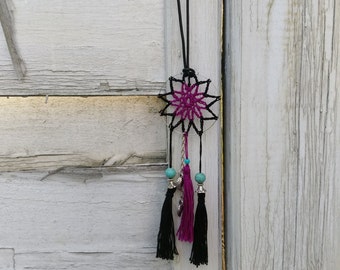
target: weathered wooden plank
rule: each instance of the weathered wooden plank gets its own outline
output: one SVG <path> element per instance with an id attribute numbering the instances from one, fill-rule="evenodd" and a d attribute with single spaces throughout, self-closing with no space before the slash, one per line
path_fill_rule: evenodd
<path id="1" fill-rule="evenodd" d="M 166 183 L 163 172 L 165 166 L 140 166 L 134 167 L 77 169 L 68 168 L 46 178 L 47 171 L 40 171 L 0 173 L 0 179 L 1 189 L 0 193 L 1 205 L 0 236 L 1 240 L 0 249 L 0 269 L 80 269 L 84 270 L 89 269 L 171 269 L 170 263 L 155 258 L 156 244 L 156 236 L 158 231 L 160 210 L 166 189 Z"/>
<path id="2" fill-rule="evenodd" d="M 290 140 L 294 143 L 297 160 L 297 190 L 296 207 L 297 212 L 296 223 L 296 243 L 295 248 L 299 255 L 295 259 L 296 268 L 317 269 L 335 269 L 339 267 L 337 253 L 340 246 L 335 240 L 339 238 L 340 231 L 336 230 L 334 217 L 339 216 L 340 206 L 336 201 L 333 193 L 340 189 L 339 178 L 335 173 L 336 163 L 337 158 L 340 154 L 336 143 L 339 136 L 337 125 L 338 110 L 340 103 L 337 93 L 339 86 L 338 78 L 340 74 L 339 66 L 340 62 L 339 26 L 340 18 L 340 8 L 335 1 L 322 1 L 318 3 L 306 3 L 299 6 L 303 12 L 302 16 L 293 13 L 293 7 L 289 10 L 295 20 L 301 20 L 291 37 L 291 42 L 299 37 L 298 45 L 302 50 L 297 54 L 295 50 L 288 50 L 287 55 L 292 54 L 296 56 L 296 65 L 291 65 L 287 58 L 286 62 L 289 68 L 292 82 L 296 81 L 299 83 L 291 87 L 289 100 L 297 109 L 289 111 L 290 121 L 290 128 L 294 122 L 291 132 L 295 131 L 297 140 Z M 295 98 L 291 99 L 294 94 Z"/>
<path id="3" fill-rule="evenodd" d="M 14 97 L 9 98 L 1 97 L 0 102 L 0 127 L 1 131 L 0 158 L 0 171 L 10 171 L 36 169 L 47 169 L 52 170 L 66 166 L 107 166 L 136 163 L 156 163 L 165 161 L 166 137 L 166 131 L 164 119 L 159 116 L 158 112 L 163 105 L 157 97 L 90 97 L 86 98 L 78 97 L 32 97 L 28 98 Z"/>
<path id="4" fill-rule="evenodd" d="M 336 92 L 339 87 L 340 64 L 339 49 L 339 30 L 340 10 L 334 1 L 305 2 L 251 1 L 247 2 L 231 1 L 228 5 L 228 67 L 229 79 L 228 88 L 231 107 L 229 126 L 229 169 L 228 179 L 229 197 L 227 203 L 230 215 L 228 226 L 228 261 L 230 269 L 334 269 L 338 268 L 339 232 L 336 218 L 339 217 L 340 207 L 336 196 L 340 189 L 337 173 L 336 163 L 339 159 L 338 109 L 340 101 Z"/>
<path id="5" fill-rule="evenodd" d="M 0 33 L 0 56 L 2 60 L 0 66 L 0 95 L 130 95 L 155 95 L 165 88 L 164 35 L 164 2 L 156 0 L 111 1 L 107 0 L 96 3 L 90 0 L 72 1 L 59 0 L 51 2 L 40 0 L 29 1 L 19 0 L 13 0 L 13 18 L 16 28 L 15 35 L 18 47 L 26 64 L 27 72 L 24 81 L 17 81 L 3 35 Z"/>
<path id="6" fill-rule="evenodd" d="M 32 269 L 39 270 L 44 270 L 48 269 L 55 270 L 63 269 L 86 270 L 91 270 L 95 269 L 106 270 L 116 269 L 147 270 L 151 267 L 155 269 L 163 269 L 168 270 L 172 269 L 171 265 L 163 261 L 159 261 L 151 257 L 155 253 L 150 254 L 144 251 L 138 251 L 134 250 L 133 252 L 128 252 L 124 251 L 118 252 L 60 252 L 61 253 L 53 252 L 21 253 L 15 255 L 16 270 Z M 10 268 L 6 268 L 7 270 L 11 270 Z"/>

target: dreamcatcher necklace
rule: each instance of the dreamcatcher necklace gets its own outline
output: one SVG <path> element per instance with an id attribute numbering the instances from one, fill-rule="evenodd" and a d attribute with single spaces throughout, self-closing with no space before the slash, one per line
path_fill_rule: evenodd
<path id="1" fill-rule="evenodd" d="M 180 225 L 176 233 L 179 240 L 192 243 L 192 249 L 190 258 L 190 262 L 197 266 L 208 263 L 207 232 L 208 225 L 207 214 L 205 204 L 205 190 L 203 186 L 206 179 L 205 175 L 202 171 L 202 137 L 205 126 L 205 121 L 213 120 L 217 120 L 218 116 L 213 112 L 211 107 L 220 99 L 220 96 L 211 95 L 208 93 L 211 81 L 210 79 L 199 81 L 194 69 L 190 68 L 189 61 L 189 21 L 190 17 L 189 0 L 186 0 L 186 43 L 185 41 L 180 0 L 177 0 L 178 15 L 183 55 L 183 69 L 181 78 L 169 77 L 170 92 L 158 95 L 166 104 L 164 108 L 160 111 L 160 115 L 169 117 L 169 165 L 165 172 L 165 174 L 168 179 L 168 187 L 165 200 L 163 204 L 161 218 L 157 247 L 157 257 L 170 260 L 174 259 L 174 254 L 179 255 L 176 246 L 176 242 L 174 225 L 172 213 L 172 198 L 177 189 L 183 192 L 178 208 L 178 214 L 181 218 Z M 191 177 L 188 136 L 191 131 L 199 136 L 199 157 L 198 172 L 195 176 L 195 180 L 197 184 L 197 193 L 198 199 L 195 216 L 194 215 L 194 192 Z M 173 133 L 176 129 L 180 129 L 182 134 L 181 164 L 178 174 L 173 167 L 173 157 L 172 153 L 173 143 Z"/>

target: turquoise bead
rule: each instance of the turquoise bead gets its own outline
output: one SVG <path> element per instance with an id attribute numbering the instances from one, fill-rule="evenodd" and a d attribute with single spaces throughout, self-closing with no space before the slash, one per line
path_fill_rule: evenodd
<path id="1" fill-rule="evenodd" d="M 205 174 L 201 173 L 197 173 L 195 176 L 195 181 L 199 184 L 203 184 L 206 179 L 206 178 Z"/>
<path id="2" fill-rule="evenodd" d="M 176 175 L 176 171 L 172 168 L 167 168 L 165 171 L 165 176 L 166 174 L 167 178 L 171 179 L 175 177 Z"/>
<path id="3" fill-rule="evenodd" d="M 190 162 L 190 159 L 184 159 L 184 162 L 187 166 Z"/>

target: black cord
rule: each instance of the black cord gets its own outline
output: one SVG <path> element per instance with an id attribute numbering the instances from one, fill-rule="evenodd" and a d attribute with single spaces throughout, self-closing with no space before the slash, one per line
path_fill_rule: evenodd
<path id="1" fill-rule="evenodd" d="M 173 129 L 171 126 L 170 130 L 169 139 L 169 168 L 172 168 L 172 141 Z"/>
<path id="2" fill-rule="evenodd" d="M 187 45 L 187 51 L 186 53 L 187 57 L 186 61 L 187 65 L 186 68 L 190 69 L 189 58 L 189 43 L 190 37 L 189 39 L 190 27 L 190 15 L 189 0 L 186 0 L 186 17 L 187 15 L 186 22 L 187 40 L 186 39 Z"/>
<path id="3" fill-rule="evenodd" d="M 199 149 L 199 173 L 203 172 L 202 171 L 202 136 L 203 134 L 204 122 L 202 118 L 200 120 L 200 125 L 201 131 L 199 133 L 199 138 L 200 142 Z"/>
<path id="4" fill-rule="evenodd" d="M 199 137 L 200 141 L 199 152 L 199 173 L 203 172 L 202 171 L 202 134 L 200 134 Z"/>
<path id="5" fill-rule="evenodd" d="M 185 40 L 184 33 L 182 16 L 181 5 L 180 0 L 177 0 L 178 17 L 179 21 L 179 26 L 180 30 L 182 47 L 184 72 L 190 73 L 189 72 L 190 68 L 189 63 L 189 48 L 190 44 L 189 40 L 190 30 L 190 25 L 189 21 L 190 19 L 189 0 L 186 0 L 186 41 L 187 43 L 185 45 Z"/>

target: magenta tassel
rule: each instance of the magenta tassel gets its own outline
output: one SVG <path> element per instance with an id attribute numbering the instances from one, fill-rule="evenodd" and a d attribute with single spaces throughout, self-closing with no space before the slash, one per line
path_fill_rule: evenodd
<path id="1" fill-rule="evenodd" d="M 181 241 L 185 241 L 191 243 L 193 242 L 194 234 L 194 191 L 192 182 L 190 174 L 190 167 L 187 163 L 183 168 L 183 210 L 180 225 L 177 232 L 178 239 Z"/>

